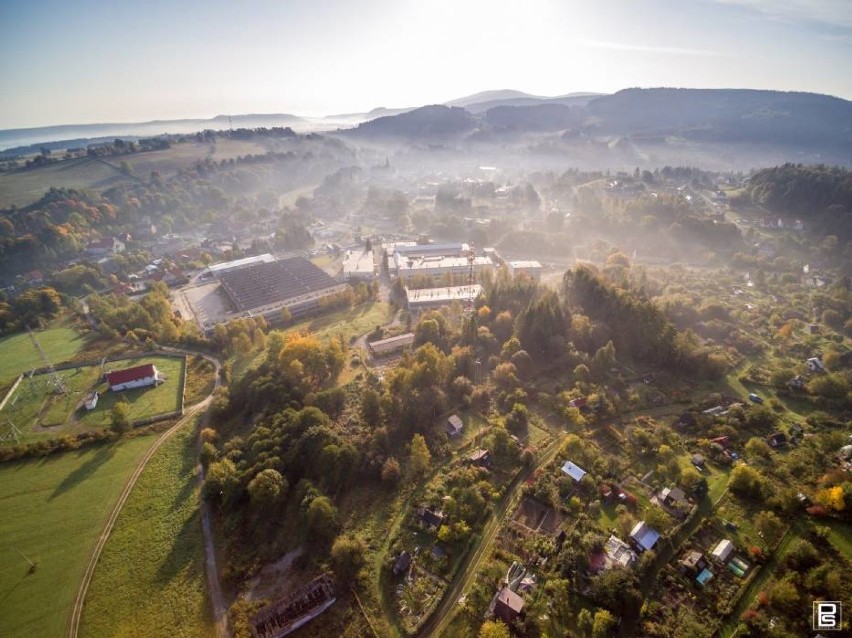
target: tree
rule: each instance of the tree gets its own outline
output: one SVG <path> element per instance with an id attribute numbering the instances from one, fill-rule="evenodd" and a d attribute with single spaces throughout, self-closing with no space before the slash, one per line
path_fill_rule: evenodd
<path id="1" fill-rule="evenodd" d="M 274 505 L 285 491 L 287 487 L 286 479 L 275 469 L 265 469 L 260 472 L 252 479 L 248 485 L 248 491 L 252 502 L 260 507 L 268 507 Z"/>
<path id="2" fill-rule="evenodd" d="M 360 538 L 349 535 L 337 537 L 331 549 L 331 558 L 335 572 L 342 581 L 346 581 L 355 577 L 364 563 L 364 557 L 366 550 L 366 545 Z"/>
<path id="3" fill-rule="evenodd" d="M 401 477 L 401 470 L 399 462 L 393 457 L 389 457 L 384 463 L 381 470 L 381 478 L 383 482 L 390 485 L 394 485 L 398 483 Z"/>
<path id="4" fill-rule="evenodd" d="M 770 602 L 773 608 L 786 613 L 796 613 L 800 608 L 800 601 L 798 593 L 794 584 L 787 579 L 776 582 L 770 593 Z"/>
<path id="5" fill-rule="evenodd" d="M 410 455 L 411 471 L 416 475 L 422 475 L 428 470 L 431 464 L 431 455 L 424 437 L 420 434 L 415 434 L 412 439 L 410 447 Z"/>
<path id="6" fill-rule="evenodd" d="M 379 426 L 381 422 L 381 412 L 380 397 L 378 393 L 371 388 L 366 388 L 361 395 L 361 403 L 360 407 L 361 417 L 365 424 L 375 427 Z"/>
<path id="7" fill-rule="evenodd" d="M 612 614 L 612 613 L 604 609 L 600 609 L 595 613 L 593 623 L 592 634 L 593 638 L 606 638 L 609 634 L 611 630 L 615 625 L 615 619 Z"/>
<path id="8" fill-rule="evenodd" d="M 815 494 L 815 501 L 819 504 L 824 506 L 830 510 L 840 512 L 844 511 L 846 505 L 844 497 L 844 490 L 840 485 L 820 490 Z"/>
<path id="9" fill-rule="evenodd" d="M 213 462 L 209 465 L 202 490 L 202 493 L 206 499 L 219 502 L 230 503 L 236 495 L 239 485 L 236 467 L 231 459 L 226 458 Z"/>
<path id="10" fill-rule="evenodd" d="M 290 311 L 286 307 L 281 309 L 280 314 L 280 320 L 283 326 L 289 324 L 292 319 L 292 315 Z"/>
<path id="11" fill-rule="evenodd" d="M 129 431 L 131 425 L 129 417 L 130 407 L 126 401 L 120 399 L 113 407 L 110 414 L 111 429 L 118 433 L 123 433 Z"/>
<path id="12" fill-rule="evenodd" d="M 494 621 L 486 621 L 481 627 L 477 638 L 511 638 L 511 634 L 508 627 L 501 620 L 496 620 Z"/>
<path id="13" fill-rule="evenodd" d="M 736 466 L 731 473 L 730 481 L 728 486 L 731 491 L 740 496 L 756 499 L 761 497 L 763 493 L 765 481 L 760 473 L 755 469 L 749 466 L 740 464 Z"/>
<path id="14" fill-rule="evenodd" d="M 756 516 L 754 520 L 755 528 L 761 536 L 770 545 L 774 545 L 780 539 L 784 526 L 782 522 L 777 515 L 770 511 L 761 511 Z"/>
<path id="15" fill-rule="evenodd" d="M 329 498 L 325 496 L 318 496 L 313 499 L 308 507 L 307 514 L 307 520 L 309 528 L 312 532 L 323 539 L 328 540 L 335 534 L 337 527 L 337 510 Z"/>
<path id="16" fill-rule="evenodd" d="M 770 458 L 771 454 L 771 449 L 767 443 L 762 438 L 756 437 L 752 437 L 745 443 L 745 451 L 749 459 L 751 460 L 759 458 L 764 459 Z"/>
<path id="17" fill-rule="evenodd" d="M 590 609 L 584 607 L 580 611 L 577 618 L 578 629 L 584 634 L 588 634 L 592 632 L 594 620 Z"/>

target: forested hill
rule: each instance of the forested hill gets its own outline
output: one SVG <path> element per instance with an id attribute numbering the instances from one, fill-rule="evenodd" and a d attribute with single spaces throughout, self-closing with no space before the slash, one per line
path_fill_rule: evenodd
<path id="1" fill-rule="evenodd" d="M 807 166 L 798 164 L 786 164 L 761 170 L 751 177 L 748 184 L 747 195 L 751 202 L 778 214 L 793 215 L 808 220 L 814 225 L 840 237 L 849 238 L 852 234 L 852 171 L 841 167 L 820 165 Z"/>
<path id="2" fill-rule="evenodd" d="M 836 211 L 852 211 L 852 171 L 841 167 L 820 165 L 808 166 L 787 163 L 781 166 L 763 169 L 749 179 L 749 193 L 753 202 L 777 212 L 808 216 L 824 212 L 835 206 Z"/>

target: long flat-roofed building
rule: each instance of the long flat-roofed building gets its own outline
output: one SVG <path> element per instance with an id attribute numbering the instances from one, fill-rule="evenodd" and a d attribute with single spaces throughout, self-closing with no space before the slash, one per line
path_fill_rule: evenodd
<path id="1" fill-rule="evenodd" d="M 214 275 L 219 275 L 223 273 L 248 267 L 263 263 L 271 263 L 277 260 L 272 254 L 266 253 L 260 255 L 234 260 L 208 266 L 208 271 Z"/>
<path id="2" fill-rule="evenodd" d="M 438 288 L 414 289 L 406 289 L 407 306 L 411 310 L 418 310 L 449 305 L 456 301 L 464 303 L 471 299 L 475 299 L 483 293 L 482 285 L 477 284 L 466 286 L 458 286 Z"/>
<path id="3" fill-rule="evenodd" d="M 407 349 L 411 347 L 414 341 L 414 333 L 406 333 L 401 335 L 396 336 L 381 340 L 367 343 L 371 355 L 376 356 L 380 356 Z"/>
<path id="4" fill-rule="evenodd" d="M 469 249 L 469 245 L 465 243 L 432 243 L 420 244 L 416 243 L 413 245 L 406 246 L 398 245 L 395 249 L 395 254 L 411 258 L 422 257 L 457 257 L 462 256 Z"/>
<path id="5" fill-rule="evenodd" d="M 489 257 L 481 256 L 475 257 L 472 263 L 465 257 L 424 257 L 412 258 L 402 256 L 398 250 L 394 257 L 395 270 L 398 277 L 404 281 L 408 281 L 416 277 L 429 277 L 436 280 L 447 275 L 464 277 L 468 277 L 472 265 L 474 277 L 479 277 L 485 271 L 493 271 L 494 263 Z"/>
<path id="6" fill-rule="evenodd" d="M 294 257 L 274 262 L 256 264 L 248 267 L 222 273 L 220 279 L 223 288 L 240 313 L 265 316 L 272 321 L 276 321 L 278 313 L 285 307 L 294 316 L 303 315 L 317 308 L 321 300 L 347 289 L 346 284 L 339 283 L 322 270 L 303 257 Z"/>
<path id="7" fill-rule="evenodd" d="M 528 276 L 535 281 L 540 281 L 541 277 L 542 269 L 541 263 L 535 260 L 513 260 L 507 262 L 507 267 L 510 275 L 514 277 L 520 274 Z"/>

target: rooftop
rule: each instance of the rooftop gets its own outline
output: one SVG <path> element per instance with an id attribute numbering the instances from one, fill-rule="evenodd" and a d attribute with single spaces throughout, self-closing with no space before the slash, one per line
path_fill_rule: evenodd
<path id="1" fill-rule="evenodd" d="M 413 257 L 402 255 L 401 249 L 397 249 L 396 253 L 394 257 L 396 266 L 400 271 L 400 273 L 407 272 L 416 274 L 417 270 L 444 269 L 450 269 L 455 268 L 462 269 L 467 268 L 471 265 L 466 257 L 456 257 L 438 255 L 422 257 L 423 256 Z M 478 256 L 473 259 L 473 264 L 474 268 L 481 268 L 493 266 L 492 258 L 485 256 Z"/>
<path id="2" fill-rule="evenodd" d="M 630 535 L 643 550 L 648 550 L 652 549 L 660 537 L 659 533 L 648 525 L 643 520 L 635 525 Z"/>
<path id="3" fill-rule="evenodd" d="M 578 482 L 586 475 L 586 471 L 570 461 L 566 461 L 562 468 L 562 472 L 569 476 L 573 479 Z"/>
<path id="4" fill-rule="evenodd" d="M 343 271 L 344 275 L 353 273 L 360 274 L 374 274 L 374 260 L 372 251 L 361 251 L 347 250 L 343 262 Z"/>
<path id="5" fill-rule="evenodd" d="M 475 299 L 483 293 L 482 285 L 474 284 L 470 286 L 459 286 L 436 288 L 414 289 L 406 289 L 406 296 L 409 305 L 422 305 L 448 303 L 455 301 L 466 301 L 472 298 Z"/>
<path id="6" fill-rule="evenodd" d="M 288 259 L 267 263 L 259 263 L 243 268 L 222 273 L 220 279 L 224 289 L 240 311 L 247 311 L 270 305 L 306 294 L 330 288 L 339 284 L 333 278 L 303 257 L 294 257 Z"/>
<path id="7" fill-rule="evenodd" d="M 156 370 L 154 364 L 149 363 L 131 368 L 114 371 L 107 373 L 107 380 L 110 386 L 122 384 L 147 378 L 156 376 Z"/>
<path id="8" fill-rule="evenodd" d="M 230 270 L 242 268 L 255 264 L 264 263 L 270 263 L 276 261 L 275 257 L 268 253 L 220 263 L 209 266 L 209 271 L 214 274 L 226 272 Z"/>

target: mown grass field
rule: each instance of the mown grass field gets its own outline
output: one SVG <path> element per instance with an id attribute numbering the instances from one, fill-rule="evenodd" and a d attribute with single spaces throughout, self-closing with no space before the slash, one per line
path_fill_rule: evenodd
<path id="1" fill-rule="evenodd" d="M 0 208 L 6 208 L 12 205 L 23 207 L 38 201 L 50 187 L 95 190 L 104 190 L 125 183 L 129 183 L 132 179 L 109 165 L 90 158 L 80 158 L 42 167 L 4 173 L 0 174 Z"/>
<path id="2" fill-rule="evenodd" d="M 206 590 L 203 538 L 200 518 L 199 497 L 195 481 L 195 429 L 189 423 L 162 446 L 147 465 L 125 505 L 101 556 L 88 592 L 82 618 L 80 636 L 88 638 L 168 636 L 172 638 L 213 636 L 212 616 Z"/>
<path id="3" fill-rule="evenodd" d="M 0 338 L 0 388 L 10 386 L 18 375 L 44 365 L 37 350 L 26 332 L 22 332 Z M 84 338 L 72 328 L 68 326 L 60 326 L 53 328 L 36 332 L 36 336 L 43 350 L 54 365 L 63 362 L 72 360 L 85 344 Z"/>
<path id="4" fill-rule="evenodd" d="M 262 145 L 251 141 L 217 139 L 215 145 L 193 141 L 174 145 L 169 149 L 99 159 L 83 158 L 64 161 L 55 164 L 0 174 L 0 209 L 14 205 L 22 207 L 38 201 L 50 187 L 101 191 L 123 184 L 135 182 L 137 178 L 148 179 L 153 170 L 165 177 L 192 166 L 209 156 L 218 161 L 253 154 L 266 154 L 266 150 Z M 126 175 L 120 169 L 121 161 L 125 161 L 131 166 L 132 175 Z"/>
<path id="5" fill-rule="evenodd" d="M 216 139 L 215 144 L 192 141 L 174 144 L 170 149 L 133 154 L 106 159 L 117 167 L 121 161 L 126 161 L 131 167 L 133 174 L 143 179 L 148 179 L 153 170 L 164 176 L 170 175 L 180 170 L 189 168 L 209 156 L 214 160 L 218 162 L 224 159 L 230 159 L 251 154 L 265 154 L 267 151 L 263 145 L 250 141 L 222 139 Z"/>
<path id="6" fill-rule="evenodd" d="M 98 388 L 101 393 L 96 410 L 79 412 L 79 422 L 87 428 L 109 427 L 112 407 L 119 401 L 126 401 L 130 406 L 129 420 L 135 421 L 179 410 L 181 405 L 181 387 L 180 380 L 184 361 L 178 358 L 153 356 L 125 361 L 113 362 L 108 367 L 113 370 L 128 367 L 134 367 L 148 363 L 154 363 L 159 371 L 166 379 L 165 383 L 157 386 L 128 390 L 117 393 L 108 391 L 107 383 L 99 383 Z"/>
<path id="7" fill-rule="evenodd" d="M 90 553 L 109 513 L 130 474 L 156 437 L 145 436 L 48 457 L 0 465 L 0 636 L 11 638 L 22 637 L 59 637 L 65 635 L 65 626 Z M 16 552 L 21 552 L 38 565 L 36 571 L 30 575 L 28 562 Z"/>

